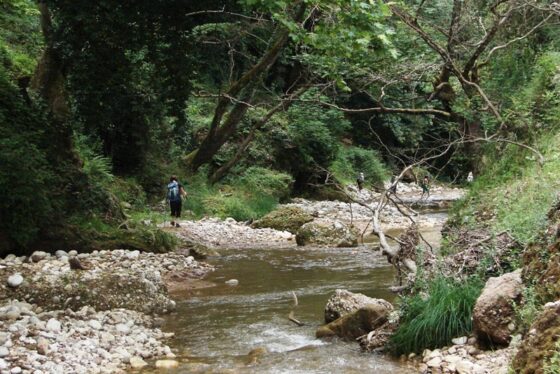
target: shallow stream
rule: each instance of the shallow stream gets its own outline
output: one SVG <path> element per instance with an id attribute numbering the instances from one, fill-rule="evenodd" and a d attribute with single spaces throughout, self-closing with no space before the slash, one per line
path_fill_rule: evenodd
<path id="1" fill-rule="evenodd" d="M 222 257 L 209 260 L 217 269 L 205 279 L 216 286 L 190 290 L 188 295 L 173 295 L 178 302 L 177 312 L 167 317 L 163 330 L 174 332 L 176 337 L 171 344 L 181 363 L 177 373 L 207 372 L 218 373 L 398 373 L 412 373 L 412 369 L 385 356 L 361 352 L 358 343 L 338 340 L 328 341 L 317 340 L 314 336 L 316 328 L 324 322 L 324 305 L 338 287 L 393 302 L 395 296 L 387 289 L 394 283 L 394 271 L 384 258 L 371 249 L 372 243 L 352 249 L 310 249 L 306 248 L 272 249 L 222 250 Z M 293 307 L 292 290 L 298 296 L 299 306 L 294 309 L 295 317 L 306 325 L 300 327 L 289 321 L 287 316 Z M 437 244 L 439 240 L 439 227 L 422 231 L 429 242 Z M 227 286 L 224 281 L 238 279 L 238 286 Z M 248 354 L 255 349 L 257 354 Z M 441 213 L 428 213 L 441 216 Z"/>

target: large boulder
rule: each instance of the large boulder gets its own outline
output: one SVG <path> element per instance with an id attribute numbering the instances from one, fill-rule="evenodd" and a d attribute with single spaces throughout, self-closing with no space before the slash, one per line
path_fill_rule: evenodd
<path id="1" fill-rule="evenodd" d="M 251 226 L 254 228 L 270 228 L 281 231 L 287 231 L 295 235 L 300 227 L 309 222 L 313 221 L 313 216 L 301 208 L 296 206 L 283 206 L 278 209 L 268 214 L 256 221 Z"/>
<path id="2" fill-rule="evenodd" d="M 353 293 L 349 291 L 341 289 L 337 289 L 334 294 L 328 300 L 325 309 L 325 323 L 329 323 L 343 316 L 356 311 L 361 308 L 367 305 L 379 305 L 392 310 L 392 305 L 385 300 L 372 298 L 359 293 Z"/>
<path id="3" fill-rule="evenodd" d="M 310 245 L 317 245 L 335 247 L 354 247 L 358 245 L 358 233 L 356 229 L 345 224 L 337 220 L 317 220 L 305 224 L 297 231 L 296 238 L 297 244 L 301 246 Z"/>
<path id="4" fill-rule="evenodd" d="M 389 314 L 393 309 L 391 305 L 379 304 L 369 304 L 353 312 L 345 315 L 323 326 L 319 327 L 316 331 L 316 338 L 322 338 L 338 336 L 345 339 L 354 340 L 384 325 L 388 320 Z"/>
<path id="5" fill-rule="evenodd" d="M 473 312 L 473 330 L 478 339 L 482 342 L 500 345 L 505 345 L 510 342 L 512 333 L 515 329 L 514 318 L 514 305 L 519 302 L 522 296 L 522 288 L 521 269 L 514 272 L 505 274 L 499 277 L 490 278 L 487 282 L 481 294 L 477 300 Z"/>
<path id="6" fill-rule="evenodd" d="M 519 347 L 512 364 L 515 373 L 526 374 L 543 373 L 543 367 L 544 363 L 548 362 L 557 350 L 557 345 L 560 338 L 560 300 L 553 303 L 546 304 L 544 309 L 539 315 L 531 326 L 528 333 Z"/>

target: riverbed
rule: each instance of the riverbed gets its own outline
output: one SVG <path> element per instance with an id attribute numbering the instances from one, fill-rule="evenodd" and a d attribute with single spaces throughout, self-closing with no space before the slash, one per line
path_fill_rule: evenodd
<path id="1" fill-rule="evenodd" d="M 177 311 L 167 317 L 163 330 L 176 333 L 170 345 L 181 363 L 177 373 L 205 372 L 312 373 L 336 372 L 341 373 L 410 373 L 416 370 L 383 355 L 361 352 L 357 343 L 338 340 L 325 341 L 314 338 L 316 328 L 324 322 L 324 305 L 336 289 L 345 289 L 394 302 L 395 295 L 388 290 L 394 283 L 395 273 L 384 257 L 374 250 L 375 240 L 369 238 L 365 245 L 355 248 L 265 248 L 221 250 L 222 256 L 207 261 L 218 269 L 205 279 L 207 287 L 197 288 L 173 295 L 177 303 Z M 439 244 L 439 225 L 422 231 L 431 244 Z M 299 327 L 287 318 L 293 308 L 295 317 L 305 325 Z M 240 283 L 234 287 L 224 283 L 232 278 Z M 296 293 L 299 305 L 294 309 L 292 292 Z M 443 213 L 429 213 L 443 222 Z"/>

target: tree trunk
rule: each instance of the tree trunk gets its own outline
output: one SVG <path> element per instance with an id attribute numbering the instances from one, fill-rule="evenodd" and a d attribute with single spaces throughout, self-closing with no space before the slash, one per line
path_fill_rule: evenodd
<path id="1" fill-rule="evenodd" d="M 186 157 L 187 167 L 192 171 L 196 171 L 202 165 L 211 161 L 214 156 L 236 130 L 239 123 L 243 118 L 251 102 L 257 80 L 275 63 L 289 40 L 289 31 L 281 25 L 273 37 L 271 46 L 258 62 L 249 69 L 240 79 L 233 83 L 225 93 L 221 94 L 217 104 L 209 131 L 207 135 L 198 148 Z M 301 20 L 305 12 L 305 2 L 299 2 L 298 9 L 294 18 L 297 22 Z M 231 101 L 236 101 L 227 118 L 222 124 L 223 117 L 226 115 L 228 106 Z M 241 99 L 237 100 L 236 95 L 245 92 Z"/>
<path id="2" fill-rule="evenodd" d="M 46 43 L 46 47 L 39 62 L 31 82 L 31 88 L 38 92 L 45 100 L 53 116 L 56 121 L 63 122 L 68 118 L 69 112 L 64 84 L 65 81 L 60 60 L 54 48 L 54 43 L 52 39 L 52 21 L 50 13 L 46 3 L 42 1 L 37 4 L 40 12 L 41 27 Z"/>

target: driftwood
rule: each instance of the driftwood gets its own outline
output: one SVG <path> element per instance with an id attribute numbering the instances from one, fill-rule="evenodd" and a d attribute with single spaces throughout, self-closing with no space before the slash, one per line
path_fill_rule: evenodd
<path id="1" fill-rule="evenodd" d="M 293 308 L 290 312 L 288 316 L 288 319 L 292 322 L 299 326 L 304 326 L 305 324 L 298 320 L 294 317 L 294 309 L 298 307 L 299 304 L 298 301 L 296 294 L 292 290 L 293 301 L 294 303 Z"/>

